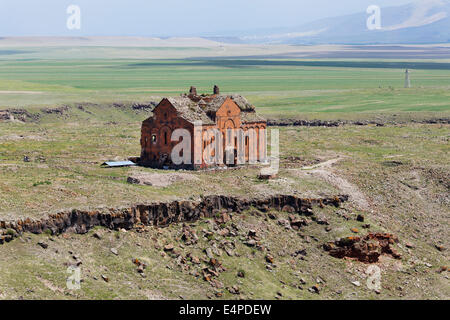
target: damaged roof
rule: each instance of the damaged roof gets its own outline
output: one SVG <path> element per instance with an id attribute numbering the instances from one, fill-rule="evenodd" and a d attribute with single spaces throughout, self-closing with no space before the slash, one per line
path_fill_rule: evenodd
<path id="1" fill-rule="evenodd" d="M 205 112 L 200 106 L 199 104 L 193 101 L 187 96 L 182 96 L 178 97 L 172 97 L 167 99 L 177 111 L 182 118 L 190 122 L 201 121 L 205 124 L 214 124 L 214 122 L 209 118 Z"/>
<path id="2" fill-rule="evenodd" d="M 267 120 L 256 114 L 255 108 L 247 99 L 240 95 L 232 94 L 234 95 L 191 96 L 193 95 L 182 95 L 178 97 L 174 97 L 166 98 L 177 111 L 182 118 L 190 122 L 198 121 L 202 121 L 203 124 L 214 124 L 216 121 L 209 116 L 216 113 L 223 104 L 227 98 L 231 98 L 238 106 L 241 110 L 241 118 L 242 122 L 262 122 Z"/>

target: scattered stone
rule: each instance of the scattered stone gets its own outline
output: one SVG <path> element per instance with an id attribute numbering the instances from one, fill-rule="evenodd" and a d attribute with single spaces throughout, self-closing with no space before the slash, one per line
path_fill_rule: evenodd
<path id="1" fill-rule="evenodd" d="M 290 228 L 290 222 L 288 220 L 284 219 L 279 219 L 278 222 L 279 225 L 285 227 L 286 229 Z"/>
<path id="2" fill-rule="evenodd" d="M 290 255 L 293 257 L 299 257 L 300 255 L 300 259 L 301 258 L 307 255 L 306 249 L 299 249 L 301 250 L 296 250 L 295 252 Z"/>
<path id="3" fill-rule="evenodd" d="M 105 275 L 102 274 L 101 276 L 102 278 L 105 282 L 109 282 L 109 278 Z"/>
<path id="4" fill-rule="evenodd" d="M 236 285 L 231 286 L 233 287 L 229 287 L 227 288 L 230 293 L 232 294 L 236 294 L 236 295 L 240 293 L 240 288 Z"/>
<path id="5" fill-rule="evenodd" d="M 220 235 L 224 237 L 228 236 L 230 232 L 229 229 L 225 228 L 223 229 L 222 229 L 218 232 L 219 234 Z"/>
<path id="6" fill-rule="evenodd" d="M 351 282 L 354 286 L 359 287 L 361 286 L 361 283 L 358 281 L 354 281 L 352 282 Z"/>
<path id="7" fill-rule="evenodd" d="M 208 258 L 210 258 L 210 259 L 214 257 L 213 253 L 211 249 L 211 247 L 210 249 L 209 247 L 205 249 L 205 252 Z"/>
<path id="8" fill-rule="evenodd" d="M 294 213 L 295 211 L 295 210 L 292 206 L 288 205 L 285 205 L 282 209 L 283 212 Z"/>
<path id="9" fill-rule="evenodd" d="M 247 235 L 249 238 L 255 238 L 257 234 L 255 230 L 251 229 L 251 231 L 250 229 Z"/>
<path id="10" fill-rule="evenodd" d="M 223 283 L 219 281 L 216 279 L 212 279 L 209 281 L 211 286 L 218 289 L 222 289 L 224 287 Z"/>
<path id="11" fill-rule="evenodd" d="M 42 241 L 39 241 L 38 244 L 40 246 L 44 249 L 47 249 L 48 248 L 48 244 Z"/>
<path id="12" fill-rule="evenodd" d="M 311 291 L 309 292 L 314 293 L 319 294 L 320 292 L 320 290 L 318 286 L 316 285 L 313 286 L 309 288 L 308 287 L 308 291 Z"/>
<path id="13" fill-rule="evenodd" d="M 255 240 L 251 239 L 243 243 L 250 247 L 255 247 L 257 243 L 256 242 Z"/>
<path id="14" fill-rule="evenodd" d="M 137 271 L 139 273 L 143 273 L 145 268 L 144 269 L 144 264 L 143 266 L 142 264 L 138 266 Z"/>
<path id="15" fill-rule="evenodd" d="M 416 247 L 412 244 L 413 243 L 408 242 L 405 244 L 406 247 L 412 249 Z"/>
<path id="16" fill-rule="evenodd" d="M 438 269 L 438 273 L 442 273 L 448 271 L 448 267 L 446 266 L 441 266 L 439 270 Z"/>
<path id="17" fill-rule="evenodd" d="M 445 251 L 445 247 L 437 244 L 435 244 L 435 247 L 437 250 L 442 252 Z"/>
<path id="18" fill-rule="evenodd" d="M 211 247 L 213 254 L 217 256 L 221 256 L 222 255 L 222 251 L 217 247 L 216 243 L 212 243 Z"/>
<path id="19" fill-rule="evenodd" d="M 245 278 L 245 272 L 243 270 L 239 270 L 241 271 L 238 271 L 237 276 L 241 278 Z"/>
<path id="20" fill-rule="evenodd" d="M 163 250 L 167 252 L 175 250 L 174 249 L 174 248 L 173 244 L 169 244 L 165 245 Z"/>
<path id="21" fill-rule="evenodd" d="M 147 266 L 147 265 L 139 260 L 140 259 L 135 258 L 133 260 L 132 258 L 133 265 L 134 263 L 137 267 L 137 272 L 141 274 L 141 275 L 143 274 L 145 269 Z"/>
<path id="22" fill-rule="evenodd" d="M 316 279 L 316 283 L 321 284 L 325 283 L 325 280 L 320 277 L 317 277 Z"/>
<path id="23" fill-rule="evenodd" d="M 111 253 L 112 253 L 117 256 L 118 254 L 118 250 L 116 248 L 112 248 L 110 249 Z"/>
<path id="24" fill-rule="evenodd" d="M 192 256 L 191 258 L 191 262 L 194 264 L 198 264 L 196 265 L 200 264 L 200 259 L 198 257 L 194 256 Z"/>
<path id="25" fill-rule="evenodd" d="M 268 180 L 275 179 L 277 178 L 277 174 L 275 173 L 261 173 L 258 175 L 258 179 L 263 180 Z"/>
<path id="26" fill-rule="evenodd" d="M 192 245 L 197 243 L 198 241 L 198 237 L 194 230 L 191 229 L 188 225 L 184 224 L 183 223 L 182 235 L 181 239 L 183 240 L 186 245 Z"/>
<path id="27" fill-rule="evenodd" d="M 265 260 L 270 263 L 273 264 L 274 262 L 274 258 L 271 254 L 267 254 L 265 257 Z"/>
<path id="28" fill-rule="evenodd" d="M 219 216 L 215 218 L 216 223 L 220 225 L 228 223 L 232 218 L 231 214 L 230 214 L 226 212 L 221 212 L 223 213 L 219 213 Z"/>
<path id="29" fill-rule="evenodd" d="M 298 218 L 298 216 L 293 215 L 289 215 L 290 226 L 295 230 L 299 230 L 302 226 L 306 226 L 308 224 L 307 220 L 302 218 L 303 219 Z"/>
<path id="30" fill-rule="evenodd" d="M 396 259 L 401 259 L 402 255 L 395 250 L 394 248 L 390 248 L 390 252 L 389 253 Z"/>
<path id="31" fill-rule="evenodd" d="M 365 218 L 363 215 L 359 214 L 358 213 L 357 218 L 356 220 L 360 222 L 364 222 Z"/>
<path id="32" fill-rule="evenodd" d="M 316 223 L 320 225 L 329 225 L 329 223 L 325 216 L 323 215 L 317 215 L 315 218 Z"/>
<path id="33" fill-rule="evenodd" d="M 224 249 L 228 256 L 233 256 L 234 254 L 233 250 L 231 248 L 227 247 L 224 248 Z"/>
<path id="34" fill-rule="evenodd" d="M 181 255 L 181 251 L 175 248 L 171 251 L 169 251 L 169 253 L 173 258 L 177 258 Z"/>
<path id="35" fill-rule="evenodd" d="M 93 233 L 93 237 L 99 240 L 103 239 L 102 238 L 101 236 L 98 232 L 94 232 L 96 233 Z"/>
<path id="36" fill-rule="evenodd" d="M 277 218 L 277 217 L 273 212 L 269 212 L 268 215 L 269 218 L 273 220 L 276 220 Z"/>

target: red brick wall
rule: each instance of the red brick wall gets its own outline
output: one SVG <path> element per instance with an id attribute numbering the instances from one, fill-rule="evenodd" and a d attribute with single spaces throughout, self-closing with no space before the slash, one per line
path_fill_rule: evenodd
<path id="1" fill-rule="evenodd" d="M 178 116 L 175 108 L 170 103 L 168 100 L 163 100 L 154 111 L 153 117 L 146 120 L 143 123 L 141 131 L 141 162 L 145 165 L 163 165 L 162 160 L 164 155 L 167 155 L 169 161 L 173 147 L 179 143 L 178 141 L 171 142 L 171 138 L 172 132 L 177 129 L 182 128 L 187 129 L 193 135 L 193 125 L 189 122 Z M 154 142 L 152 136 L 156 136 L 156 142 Z"/>
<path id="2" fill-rule="evenodd" d="M 153 117 L 144 121 L 141 130 L 141 163 L 144 165 L 160 167 L 171 164 L 170 157 L 173 147 L 179 143 L 179 141 L 171 142 L 171 136 L 173 131 L 179 128 L 187 129 L 190 132 L 192 139 L 191 155 L 192 163 L 194 162 L 194 128 L 193 124 L 178 116 L 176 109 L 172 106 L 168 100 L 165 99 L 155 108 Z M 226 146 L 227 129 L 234 129 L 241 128 L 245 131 L 251 128 L 256 129 L 257 137 L 257 142 L 259 139 L 260 129 L 266 128 L 266 123 L 262 122 L 258 123 L 248 123 L 242 124 L 240 117 L 241 109 L 228 97 L 216 113 L 216 121 L 217 125 L 203 125 L 202 132 L 214 128 L 218 129 L 222 132 L 224 139 L 223 146 Z M 249 146 L 245 144 L 246 160 L 249 161 Z M 204 148 L 211 142 L 201 142 L 201 151 L 203 155 Z M 205 162 L 194 167 L 206 168 Z M 167 157 L 167 163 L 162 163 L 165 156 Z M 157 138 L 155 143 L 152 138 L 153 134 Z"/>

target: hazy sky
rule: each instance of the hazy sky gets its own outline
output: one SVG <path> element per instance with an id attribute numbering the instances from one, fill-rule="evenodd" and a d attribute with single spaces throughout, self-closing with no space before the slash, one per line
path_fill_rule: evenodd
<path id="1" fill-rule="evenodd" d="M 327 17 L 359 12 L 364 12 L 369 5 L 375 4 L 381 7 L 388 6 L 394 6 L 413 2 L 410 0 L 253 0 L 101 0 L 0 0 L 0 36 L 54 35 L 93 36 L 103 36 L 107 35 L 116 36 L 132 35 L 143 36 L 171 36 L 175 35 L 218 34 L 228 31 L 301 25 L 314 20 Z M 70 30 L 65 26 L 69 15 L 65 12 L 70 4 L 78 5 L 81 10 L 81 30 Z"/>

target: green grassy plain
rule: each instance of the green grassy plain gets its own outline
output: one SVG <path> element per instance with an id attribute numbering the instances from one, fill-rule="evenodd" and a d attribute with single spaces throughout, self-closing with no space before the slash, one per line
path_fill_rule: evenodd
<path id="1" fill-rule="evenodd" d="M 229 257 L 224 252 L 218 258 L 228 270 L 218 278 L 224 285 L 223 298 L 273 299 L 281 292 L 281 299 L 446 299 L 450 295 L 445 273 L 438 272 L 448 261 L 446 254 L 436 250 L 435 245 L 448 243 L 448 233 L 449 125 L 347 126 L 337 128 L 297 127 L 280 128 L 281 167 L 277 180 L 263 181 L 256 178 L 259 170 L 255 168 L 208 172 L 190 172 L 194 180 L 176 182 L 167 187 L 133 185 L 126 182 L 128 176 L 134 173 L 152 172 L 167 175 L 173 172 L 141 168 L 102 169 L 99 164 L 106 159 L 122 159 L 139 153 L 139 118 L 144 118 L 146 114 L 136 114 L 127 118 L 116 111 L 115 116 L 123 120 L 115 124 L 104 121 L 80 120 L 82 115 L 73 115 L 64 121 L 60 118 L 48 119 L 40 124 L 5 123 L 0 126 L 0 219 L 6 220 L 29 217 L 39 219 L 49 212 L 55 213 L 63 210 L 126 207 L 134 204 L 180 199 L 195 199 L 208 194 L 227 194 L 248 197 L 279 193 L 294 193 L 304 197 L 315 197 L 349 192 L 337 181 L 330 181 L 301 167 L 318 162 L 342 157 L 340 161 L 327 170 L 348 181 L 365 196 L 371 208 L 364 210 L 351 203 L 345 203 L 343 208 L 314 209 L 314 213 L 324 215 L 330 223 L 331 230 L 314 222 L 297 232 L 285 229 L 276 221 L 254 211 L 238 214 L 231 223 L 239 225 L 243 238 L 250 229 L 257 229 L 274 256 L 277 266 L 273 272 L 266 269 L 265 253 L 247 247 L 234 238 L 225 238 L 236 243 L 236 251 L 240 256 Z M 0 246 L 1 298 L 50 299 L 204 299 L 208 296 L 215 298 L 216 290 L 201 278 L 179 268 L 176 259 L 163 254 L 162 247 L 169 242 L 182 249 L 182 256 L 192 253 L 199 257 L 206 257 L 203 250 L 223 238 L 216 235 L 211 242 L 202 237 L 198 245 L 187 247 L 179 242 L 182 226 L 177 224 L 163 229 L 151 227 L 142 233 L 131 230 L 125 233 L 99 229 L 103 235 L 100 241 L 91 236 L 93 231 L 83 235 L 66 234 L 54 236 L 25 234 L 9 243 Z M 358 228 L 362 235 L 369 231 L 362 227 L 368 223 L 371 231 L 390 232 L 400 237 L 400 244 L 396 246 L 403 256 L 401 262 L 385 256 L 377 265 L 382 269 L 382 292 L 378 295 L 365 287 L 367 264 L 333 258 L 322 250 L 321 245 L 336 238 L 352 235 L 350 228 Z M 66 289 L 67 266 L 74 262 L 72 251 L 82 258 L 82 289 L 77 291 Z M 136 257 L 147 263 L 146 278 L 142 278 L 131 261 Z M 213 229 L 213 223 L 203 220 L 193 224 L 200 236 L 205 229 Z M 302 249 L 308 250 L 305 260 L 293 259 L 290 253 Z M 320 284 L 320 295 L 307 291 L 320 278 L 327 282 Z M 236 284 L 241 288 L 241 295 L 231 295 L 226 288 Z M 39 240 L 50 244 L 46 251 L 36 244 Z M 365 216 L 365 222 L 356 222 L 356 216 L 359 212 Z M 246 272 L 245 279 L 235 276 L 240 269 Z M 119 256 L 113 255 L 109 250 L 114 247 L 119 249 Z M 362 287 L 355 287 L 351 282 L 359 279 Z M 26 153 L 31 161 L 26 163 L 21 160 Z M 287 219 L 287 213 L 278 213 L 279 217 Z M 107 275 L 109 282 L 102 281 L 101 275 Z M 200 267 L 190 264 L 194 270 Z M 405 248 L 406 243 L 414 249 Z M 96 112 L 92 106 L 88 111 Z"/>
<path id="2" fill-rule="evenodd" d="M 236 243 L 237 256 L 222 254 L 219 258 L 227 269 L 220 277 L 223 298 L 286 299 L 387 299 L 398 298 L 421 299 L 446 299 L 450 296 L 447 271 L 439 271 L 448 264 L 448 253 L 437 249 L 448 244 L 450 125 L 406 123 L 384 126 L 280 127 L 281 169 L 276 179 L 264 181 L 258 179 L 259 168 L 249 167 L 233 170 L 187 172 L 194 179 L 177 181 L 166 187 L 144 186 L 127 183 L 127 176 L 144 173 L 173 174 L 178 173 L 138 167 L 106 169 L 99 167 L 105 160 L 122 160 L 140 153 L 140 123 L 151 114 L 150 110 L 134 110 L 130 104 L 114 107 L 113 102 L 146 102 L 167 95 L 178 95 L 194 84 L 202 92 L 210 92 L 216 83 L 223 93 L 241 93 L 256 105 L 258 112 L 269 118 L 362 119 L 450 117 L 450 73 L 447 61 L 381 61 L 241 60 L 193 59 L 161 60 L 166 51 L 187 57 L 201 56 L 205 49 L 172 49 L 50 48 L 0 49 L 0 109 L 22 108 L 40 116 L 28 121 L 0 121 L 0 220 L 39 219 L 47 214 L 71 210 L 128 207 L 136 204 L 181 199 L 199 199 L 201 195 L 220 194 L 250 197 L 280 193 L 311 197 L 349 194 L 352 199 L 341 208 L 314 209 L 314 213 L 327 216 L 330 226 L 312 223 L 298 231 L 286 230 L 275 220 L 270 220 L 265 213 L 252 211 L 235 215 L 241 238 L 251 229 L 258 229 L 276 262 L 275 270 L 267 271 L 264 253 L 243 245 L 238 239 L 225 239 Z M 164 229 L 149 227 L 142 233 L 132 230 L 125 232 L 97 229 L 102 235 L 101 241 L 92 236 L 93 230 L 84 235 L 24 235 L 0 247 L 0 299 L 88 299 L 217 298 L 215 289 L 201 278 L 180 269 L 179 263 L 162 252 L 162 246 L 171 242 L 186 255 L 192 252 L 205 259 L 203 250 L 212 244 L 201 236 L 198 246 L 188 247 L 179 244 L 182 225 L 173 225 Z M 349 229 L 357 227 L 362 235 L 370 230 L 394 233 L 401 239 L 396 248 L 403 256 L 401 261 L 383 256 L 377 264 L 382 270 L 382 289 L 379 296 L 365 286 L 367 264 L 333 258 L 322 250 L 322 243 L 354 234 Z M 67 266 L 74 262 L 74 252 L 83 260 L 82 290 L 76 291 L 66 289 Z M 403 89 L 404 68 L 414 64 L 411 89 Z M 137 273 L 131 259 L 136 257 L 147 263 L 146 279 Z M 216 231 L 213 221 L 203 220 L 193 224 L 199 235 L 206 229 Z M 42 108 L 71 105 L 60 113 L 47 113 Z M 231 295 L 226 288 L 237 283 L 242 290 L 242 295 Z M 292 251 L 307 249 L 306 259 L 291 258 Z M 332 165 L 309 170 L 304 167 L 335 160 Z M 321 287 L 320 295 L 307 291 L 313 284 Z M 158 60 L 150 59 L 145 55 L 158 50 Z M 37 246 L 38 240 L 49 243 L 48 250 Z M 364 223 L 355 220 L 360 213 L 366 217 Z M 118 248 L 119 256 L 111 254 L 111 247 Z M 245 271 L 245 278 L 236 277 L 239 270 Z M 362 282 L 360 288 L 351 283 L 356 280 Z M 91 102 L 78 109 L 77 103 Z M 214 243 L 225 240 L 215 235 Z M 101 275 L 109 276 L 109 282 L 103 281 Z"/>
<path id="3" fill-rule="evenodd" d="M 114 58 L 117 48 L 111 48 L 109 57 L 105 48 L 89 49 L 95 59 L 82 54 L 80 59 L 71 51 L 65 55 L 61 49 L 28 48 L 27 50 L 8 50 L 9 54 L 0 52 L 0 108 L 43 106 L 79 102 L 146 101 L 168 95 L 174 96 L 187 91 L 191 85 L 197 86 L 199 92 L 210 93 L 214 84 L 218 84 L 223 93 L 241 93 L 257 106 L 259 112 L 267 117 L 278 118 L 356 118 L 373 117 L 377 114 L 391 114 L 396 113 L 413 114 L 420 113 L 437 116 L 448 114 L 450 110 L 450 65 L 447 61 L 389 60 L 374 61 L 370 60 L 276 60 L 191 58 L 194 53 L 201 55 L 202 51 L 195 48 L 159 48 L 159 52 L 178 50 L 186 55 L 186 59 L 145 59 L 145 52 L 153 51 L 148 48 L 133 48 L 128 50 L 141 52 L 140 59 Z M 403 89 L 405 67 L 412 68 L 412 89 Z M 30 58 L 22 52 L 29 52 Z"/>

